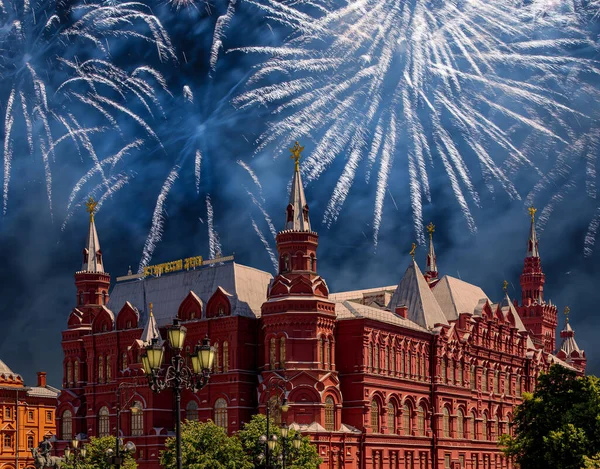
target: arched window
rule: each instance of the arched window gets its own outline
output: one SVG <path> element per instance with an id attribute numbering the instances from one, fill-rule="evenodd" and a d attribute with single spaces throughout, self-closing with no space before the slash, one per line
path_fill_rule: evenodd
<path id="1" fill-rule="evenodd" d="M 314 254 L 311 254 L 310 259 L 310 271 L 315 272 L 315 258 Z"/>
<path id="2" fill-rule="evenodd" d="M 131 408 L 131 432 L 132 436 L 138 436 L 143 435 L 143 407 L 141 402 L 135 401 Z"/>
<path id="3" fill-rule="evenodd" d="M 464 377 L 463 372 L 463 363 L 459 362 L 457 362 L 457 368 L 458 374 L 457 385 L 462 386 L 463 386 Z"/>
<path id="4" fill-rule="evenodd" d="M 388 433 L 392 434 L 396 434 L 396 409 L 395 405 L 391 402 L 389 404 L 388 402 L 387 413 L 387 423 Z"/>
<path id="5" fill-rule="evenodd" d="M 229 355 L 228 342 L 224 340 L 223 345 L 223 372 L 225 373 L 229 371 Z"/>
<path id="6" fill-rule="evenodd" d="M 270 368 L 275 370 L 278 366 L 278 364 L 276 354 L 276 340 L 273 336 L 270 340 L 270 350 L 269 354 L 270 360 Z"/>
<path id="7" fill-rule="evenodd" d="M 471 365 L 470 370 L 470 386 L 471 390 L 475 390 L 476 388 L 476 369 L 475 365 Z"/>
<path id="8" fill-rule="evenodd" d="M 521 379 L 520 375 L 517 375 L 516 378 L 516 396 L 519 397 L 521 396 L 521 388 L 522 382 L 521 384 Z"/>
<path id="9" fill-rule="evenodd" d="M 458 408 L 457 413 L 456 426 L 457 434 L 457 438 L 461 438 L 460 439 L 464 438 L 464 414 L 462 410 Z"/>
<path id="10" fill-rule="evenodd" d="M 481 432 L 482 438 L 483 440 L 487 440 L 488 438 L 488 422 L 487 415 L 484 413 L 482 417 Z"/>
<path id="11" fill-rule="evenodd" d="M 454 361 L 453 359 L 449 359 L 448 362 L 448 380 L 450 384 L 454 384 L 455 380 L 454 365 Z"/>
<path id="12" fill-rule="evenodd" d="M 424 409 L 422 405 L 417 406 L 417 426 L 418 434 L 421 436 L 425 436 L 425 413 Z"/>
<path id="13" fill-rule="evenodd" d="M 73 368 L 73 377 L 74 385 L 77 386 L 79 382 L 79 369 L 80 365 L 78 360 L 77 359 L 74 361 Z"/>
<path id="14" fill-rule="evenodd" d="M 403 407 L 402 416 L 403 430 L 403 434 L 406 435 L 411 435 L 411 415 L 410 408 L 406 403 Z"/>
<path id="15" fill-rule="evenodd" d="M 482 377 L 481 388 L 483 393 L 487 393 L 488 391 L 488 375 L 487 368 L 484 367 L 482 370 Z"/>
<path id="16" fill-rule="evenodd" d="M 110 425 L 109 412 L 108 408 L 105 406 L 100 409 L 98 416 L 98 437 L 110 436 Z"/>
<path id="17" fill-rule="evenodd" d="M 417 353 L 416 356 L 416 374 L 418 379 L 421 379 L 421 357 L 419 353 Z"/>
<path id="18" fill-rule="evenodd" d="M 331 364 L 331 351 L 330 346 L 331 342 L 328 338 L 324 343 L 325 349 L 325 368 L 329 368 Z"/>
<path id="19" fill-rule="evenodd" d="M 371 428 L 373 433 L 380 433 L 380 411 L 378 402 L 374 399 L 371 404 Z"/>
<path id="20" fill-rule="evenodd" d="M 379 347 L 376 343 L 374 349 L 374 371 L 375 373 L 379 373 Z"/>
<path id="21" fill-rule="evenodd" d="M 469 427 L 470 439 L 472 439 L 473 440 L 477 438 L 476 431 L 476 415 L 474 411 L 471 411 L 471 416 L 469 420 L 469 424 L 470 428 Z"/>
<path id="22" fill-rule="evenodd" d="M 280 367 L 285 370 L 286 364 L 286 338 L 281 336 L 280 341 Z"/>
<path id="23" fill-rule="evenodd" d="M 494 394 L 499 394 L 499 372 L 496 370 L 494 373 L 493 390 Z"/>
<path id="24" fill-rule="evenodd" d="M 104 365 L 103 356 L 99 356 L 98 359 L 98 383 L 103 383 L 104 381 Z"/>
<path id="25" fill-rule="evenodd" d="M 389 357 L 391 373 L 394 375 L 396 374 L 396 352 L 394 348 L 390 349 L 390 359 Z"/>
<path id="26" fill-rule="evenodd" d="M 283 272 L 286 272 L 290 270 L 289 261 L 289 256 L 288 254 L 284 254 L 283 257 Z"/>
<path id="27" fill-rule="evenodd" d="M 325 367 L 325 341 L 324 337 L 320 336 L 319 343 L 320 365 L 323 370 Z"/>
<path id="28" fill-rule="evenodd" d="M 447 407 L 443 407 L 443 435 L 446 439 L 450 437 L 450 413 Z"/>
<path id="29" fill-rule="evenodd" d="M 427 356 L 425 355 L 423 355 L 421 361 L 421 377 L 422 375 L 423 379 L 426 379 L 427 375 L 426 366 Z"/>
<path id="30" fill-rule="evenodd" d="M 335 431 L 335 412 L 334 401 L 331 396 L 327 396 L 325 400 L 325 429 L 328 431 Z"/>
<path id="31" fill-rule="evenodd" d="M 386 346 L 385 349 L 384 354 L 385 352 L 384 361 L 384 369 L 387 373 L 388 372 L 390 371 L 389 356 L 389 347 Z"/>
<path id="32" fill-rule="evenodd" d="M 442 380 L 444 383 L 447 382 L 447 358 L 444 357 L 441 362 L 441 376 Z"/>
<path id="33" fill-rule="evenodd" d="M 106 305 L 107 303 L 107 294 L 104 290 L 102 293 L 103 303 L 103 305 Z"/>
<path id="34" fill-rule="evenodd" d="M 400 350 L 400 372 L 403 377 L 405 374 L 405 357 L 404 350 Z"/>
<path id="35" fill-rule="evenodd" d="M 371 371 L 372 365 L 372 354 L 373 356 L 372 349 L 373 348 L 372 344 L 368 344 L 370 345 L 367 345 L 367 371 Z"/>
<path id="36" fill-rule="evenodd" d="M 186 419 L 189 421 L 197 421 L 198 419 L 198 404 L 194 399 L 187 404 L 186 409 Z"/>
<path id="37" fill-rule="evenodd" d="M 106 381 L 107 383 L 111 381 L 112 375 L 112 368 L 111 364 L 110 355 L 107 355 L 106 358 Z"/>
<path id="38" fill-rule="evenodd" d="M 34 446 L 34 436 L 32 435 L 28 435 L 27 438 L 27 449 L 31 450 Z"/>
<path id="39" fill-rule="evenodd" d="M 227 430 L 228 428 L 228 417 L 227 404 L 226 399 L 220 398 L 215 402 L 214 415 L 214 421 L 216 425 L 223 428 Z"/>
<path id="40" fill-rule="evenodd" d="M 80 291 L 79 294 L 79 305 L 83 305 L 84 303 L 84 296 L 83 292 Z"/>
<path id="41" fill-rule="evenodd" d="M 409 349 L 407 357 L 406 374 L 410 376 L 413 374 L 412 363 L 412 353 Z"/>
<path id="42" fill-rule="evenodd" d="M 72 363 L 73 362 L 69 361 L 67 363 L 67 378 L 66 376 L 67 387 L 72 387 L 73 385 L 73 372 Z"/>
<path id="43" fill-rule="evenodd" d="M 62 413 L 61 432 L 61 439 L 70 441 L 73 437 L 72 418 L 72 414 L 70 410 L 66 410 Z"/>
<path id="44" fill-rule="evenodd" d="M 127 370 L 128 366 L 127 354 L 128 353 L 124 352 L 122 354 L 122 369 L 123 371 Z"/>
<path id="45" fill-rule="evenodd" d="M 214 373 L 219 373 L 220 369 L 219 352 L 219 344 L 220 343 L 216 342 L 213 347 L 214 347 L 214 358 L 213 365 Z"/>

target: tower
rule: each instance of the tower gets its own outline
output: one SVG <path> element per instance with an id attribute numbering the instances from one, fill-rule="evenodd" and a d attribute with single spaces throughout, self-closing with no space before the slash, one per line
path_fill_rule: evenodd
<path id="1" fill-rule="evenodd" d="M 543 293 L 545 280 L 545 275 L 542 270 L 535 224 L 535 214 L 537 210 L 533 206 L 528 209 L 531 219 L 531 223 L 526 256 L 524 260 L 524 267 L 520 279 L 520 283 L 522 290 L 522 300 L 518 310 L 525 327 L 529 332 L 535 347 L 544 349 L 547 353 L 551 353 L 555 350 L 556 339 L 555 335 L 557 324 L 557 311 L 556 306 L 545 302 Z"/>
<path id="2" fill-rule="evenodd" d="M 426 259 L 426 270 L 424 276 L 431 287 L 435 286 L 435 284 L 439 281 L 437 265 L 436 258 L 433 241 L 433 234 L 435 231 L 435 226 L 431 221 L 427 227 L 429 235 L 429 246 L 428 253 Z"/>
<path id="3" fill-rule="evenodd" d="M 579 348 L 574 338 L 575 333 L 569 322 L 570 307 L 565 307 L 565 325 L 563 329 L 560 333 L 561 341 L 561 345 L 557 355 L 558 358 L 562 359 L 580 371 L 584 373 L 586 366 L 586 359 L 585 352 Z"/>
<path id="4" fill-rule="evenodd" d="M 317 423 L 325 427 L 325 404 L 341 407 L 341 397 L 335 364 L 335 304 L 328 299 L 328 287 L 317 271 L 318 234 L 311 230 L 308 205 L 305 196 L 299 166 L 299 161 L 303 148 L 297 143 L 290 150 L 295 163 L 289 200 L 286 208 L 284 229 L 277 234 L 276 240 L 279 259 L 279 269 L 267 292 L 267 301 L 263 304 L 261 317 L 263 353 L 260 360 L 262 384 L 259 388 L 259 404 L 262 408 L 272 396 L 268 396 L 269 380 L 283 378 L 290 407 L 288 415 L 282 417 L 285 421 L 303 424 Z"/>

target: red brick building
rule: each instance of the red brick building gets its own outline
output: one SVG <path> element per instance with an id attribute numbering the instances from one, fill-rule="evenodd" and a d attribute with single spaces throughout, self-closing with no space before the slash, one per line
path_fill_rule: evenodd
<path id="1" fill-rule="evenodd" d="M 558 309 L 544 300 L 544 282 L 533 215 L 521 283 L 523 291 L 520 305 L 506 294 L 495 303 L 478 287 L 447 275 L 439 279 L 431 228 L 425 274 L 412 259 L 398 285 L 332 294 L 318 271 L 318 234 L 312 231 L 300 174 L 296 166 L 283 230 L 277 236 L 279 271 L 276 276 L 228 260 L 201 266 L 192 258 L 184 271 L 181 260 L 148 270 L 147 275 L 130 275 L 118 280 L 109 295 L 110 275 L 106 273 L 92 211 L 87 243 L 83 253 L 83 268 L 75 274 L 76 303 L 63 333 L 64 379 L 57 412 L 57 432 L 61 448 L 76 434 L 83 438 L 114 433 L 117 385 L 123 381 L 139 384 L 122 397 L 121 434 L 137 444 L 140 468 L 156 469 L 164 440 L 174 429 L 172 393 L 153 394 L 149 389 L 139 361 L 140 349 L 155 335 L 165 336 L 165 328 L 177 315 L 189 330 L 186 342 L 191 349 L 207 333 L 218 352 L 209 386 L 196 394 L 183 393 L 182 418 L 212 420 L 235 433 L 255 412 L 264 412 L 270 380 L 285 378 L 290 409 L 282 418 L 314 439 L 325 468 L 370 469 L 512 468 L 500 453 L 494 440 L 509 429 L 514 409 L 524 391 L 532 391 L 537 375 L 555 361 L 585 372 L 585 353 L 577 347 L 571 327 L 566 323 L 558 356 L 553 355 Z M 129 411 L 133 404 L 142 412 Z"/>

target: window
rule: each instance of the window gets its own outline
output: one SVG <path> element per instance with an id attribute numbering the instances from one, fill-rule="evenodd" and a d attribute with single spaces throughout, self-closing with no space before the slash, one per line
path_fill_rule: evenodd
<path id="1" fill-rule="evenodd" d="M 373 400 L 371 404 L 371 428 L 373 433 L 380 433 L 379 416 L 380 413 L 379 409 L 379 405 L 377 401 Z"/>
<path id="2" fill-rule="evenodd" d="M 421 359 L 420 354 L 417 354 L 416 357 L 416 374 L 419 379 L 421 378 Z"/>
<path id="3" fill-rule="evenodd" d="M 486 414 L 484 413 L 482 417 L 481 431 L 481 435 L 483 440 L 487 440 L 488 438 L 488 422 Z"/>
<path id="4" fill-rule="evenodd" d="M 135 401 L 131 408 L 131 432 L 132 436 L 138 436 L 143 435 L 144 431 L 143 418 L 143 407 L 141 402 Z"/>
<path id="5" fill-rule="evenodd" d="M 314 254 L 311 254 L 310 259 L 310 270 L 313 272 L 315 272 L 315 258 Z"/>
<path id="6" fill-rule="evenodd" d="M 132 321 L 128 320 L 129 321 L 126 321 L 125 329 L 131 329 L 132 327 Z"/>
<path id="7" fill-rule="evenodd" d="M 73 383 L 73 374 L 72 363 L 73 362 L 69 361 L 67 363 L 67 378 L 66 376 L 67 387 L 72 387 Z"/>
<path id="8" fill-rule="evenodd" d="M 379 346 L 376 344 L 374 348 L 374 365 L 373 365 L 375 374 L 376 373 L 379 373 Z"/>
<path id="9" fill-rule="evenodd" d="M 406 370 L 406 374 L 410 376 L 413 374 L 412 363 L 412 355 L 411 351 L 408 351 L 407 360 Z"/>
<path id="10" fill-rule="evenodd" d="M 27 416 L 28 414 L 28 421 L 33 421 L 34 419 L 34 412 L 33 410 L 29 410 Z"/>
<path id="11" fill-rule="evenodd" d="M 106 305 L 107 303 L 107 295 L 105 291 L 102 292 L 103 304 Z"/>
<path id="12" fill-rule="evenodd" d="M 324 369 L 326 360 L 325 357 L 325 347 L 326 349 L 325 341 L 324 337 L 321 336 L 319 340 L 319 345 L 320 365 L 322 369 Z"/>
<path id="13" fill-rule="evenodd" d="M 229 371 L 229 353 L 228 342 L 224 340 L 223 345 L 223 372 L 225 373 Z"/>
<path id="14" fill-rule="evenodd" d="M 421 436 L 425 436 L 425 412 L 423 406 L 421 406 L 421 405 L 417 407 L 417 424 L 418 434 Z"/>
<path id="15" fill-rule="evenodd" d="M 273 336 L 270 340 L 270 368 L 272 369 L 276 369 L 278 365 L 277 361 L 276 352 L 276 340 Z"/>
<path id="16" fill-rule="evenodd" d="M 325 367 L 329 368 L 329 367 L 331 363 L 331 350 L 330 348 L 331 342 L 330 340 L 326 340 L 324 344 L 325 348 Z"/>
<path id="17" fill-rule="evenodd" d="M 403 375 L 404 377 L 405 371 L 405 359 L 404 352 L 402 349 L 400 352 L 400 363 L 401 375 Z"/>
<path id="18" fill-rule="evenodd" d="M 443 407 L 443 435 L 446 439 L 450 437 L 450 413 L 447 407 Z"/>
<path id="19" fill-rule="evenodd" d="M 30 449 L 34 448 L 34 436 L 32 435 L 28 435 L 27 438 L 27 449 L 32 450 Z"/>
<path id="20" fill-rule="evenodd" d="M 459 362 L 458 361 L 457 366 L 458 376 L 457 385 L 462 386 L 463 384 L 464 379 L 463 370 L 463 364 Z"/>
<path id="21" fill-rule="evenodd" d="M 325 429 L 328 431 L 335 431 L 335 414 L 334 401 L 331 396 L 327 396 L 325 403 Z"/>
<path id="22" fill-rule="evenodd" d="M 450 469 L 451 457 L 452 456 L 448 453 L 446 453 L 444 457 L 444 468 L 446 469 Z"/>
<path id="23" fill-rule="evenodd" d="M 4 447 L 7 448 L 12 448 L 12 435 L 8 434 L 5 434 L 4 437 Z"/>
<path id="24" fill-rule="evenodd" d="M 189 421 L 197 421 L 198 419 L 198 404 L 194 399 L 187 404 L 186 409 L 186 419 Z"/>
<path id="25" fill-rule="evenodd" d="M 127 370 L 128 366 L 127 354 L 128 353 L 124 352 L 122 354 L 122 369 L 123 371 Z"/>
<path id="26" fill-rule="evenodd" d="M 406 436 L 411 434 L 411 414 L 409 406 L 406 403 L 403 407 L 402 415 L 403 423 L 403 432 Z"/>
<path id="27" fill-rule="evenodd" d="M 46 414 L 46 421 L 48 422 L 52 422 L 53 418 L 53 412 L 51 411 L 47 411 Z"/>
<path id="28" fill-rule="evenodd" d="M 500 372 L 496 371 L 494 373 L 493 390 L 494 394 L 499 394 L 499 373 Z"/>
<path id="29" fill-rule="evenodd" d="M 483 367 L 482 372 L 481 389 L 483 393 L 487 393 L 488 391 L 488 376 L 487 369 Z"/>
<path id="30" fill-rule="evenodd" d="M 462 410 L 458 409 L 457 413 L 456 426 L 457 434 L 457 438 L 463 439 L 464 437 L 464 414 Z"/>
<path id="31" fill-rule="evenodd" d="M 280 365 L 282 369 L 285 369 L 286 363 L 286 338 L 281 336 L 280 341 Z"/>
<path id="32" fill-rule="evenodd" d="M 82 305 L 84 304 L 84 297 L 83 292 L 79 292 L 79 304 Z"/>
<path id="33" fill-rule="evenodd" d="M 73 370 L 73 377 L 74 385 L 77 386 L 78 386 L 79 380 L 79 369 L 80 365 L 78 360 L 77 359 L 74 361 Z"/>
<path id="34" fill-rule="evenodd" d="M 5 418 L 6 419 L 11 419 L 11 409 L 10 407 L 6 407 L 4 412 Z"/>
<path id="35" fill-rule="evenodd" d="M 220 371 L 219 358 L 219 346 L 218 342 L 214 344 L 214 350 L 215 354 L 214 355 L 214 360 L 213 364 L 214 372 L 217 373 Z"/>
<path id="36" fill-rule="evenodd" d="M 372 368 L 373 350 L 373 346 L 371 343 L 368 347 L 367 345 L 367 366 L 368 368 Z"/>
<path id="37" fill-rule="evenodd" d="M 100 409 L 99 413 L 98 426 L 98 437 L 110 436 L 110 427 L 109 412 L 108 408 L 104 406 Z"/>
<path id="38" fill-rule="evenodd" d="M 450 384 L 454 384 L 455 380 L 454 369 L 454 360 L 450 359 L 448 361 L 448 380 Z"/>
<path id="39" fill-rule="evenodd" d="M 99 356 L 98 359 L 98 381 L 99 383 L 103 383 L 104 381 L 104 367 L 103 356 Z"/>
<path id="40" fill-rule="evenodd" d="M 105 361 L 106 359 L 106 381 L 107 383 L 111 381 L 112 375 L 112 369 L 110 357 L 111 356 L 107 355 Z"/>
<path id="41" fill-rule="evenodd" d="M 228 428 L 227 402 L 223 398 L 219 398 L 215 403 L 215 408 L 214 412 L 215 416 L 215 421 L 214 419 L 216 425 L 223 428 L 227 430 Z"/>
<path id="42" fill-rule="evenodd" d="M 441 366 L 441 374 L 442 382 L 444 382 L 444 384 L 447 380 L 447 360 L 445 357 L 442 359 Z"/>
<path id="43" fill-rule="evenodd" d="M 390 351 L 390 357 L 389 359 L 391 367 L 391 372 L 394 376 L 396 373 L 396 353 L 395 349 L 392 348 Z"/>
<path id="44" fill-rule="evenodd" d="M 470 370 L 470 386 L 471 390 L 476 390 L 476 369 L 475 365 L 471 365 Z"/>
<path id="45" fill-rule="evenodd" d="M 71 440 L 73 435 L 72 426 L 72 414 L 70 410 L 65 410 L 62 415 L 61 430 L 61 436 L 62 440 Z"/>
<path id="46" fill-rule="evenodd" d="M 384 370 L 388 372 L 390 371 L 389 354 L 389 349 L 386 345 L 385 349 L 384 354 L 385 352 L 384 361 Z"/>
<path id="47" fill-rule="evenodd" d="M 470 433 L 469 438 L 473 440 L 477 438 L 476 431 L 476 415 L 474 411 L 471 411 L 471 416 L 469 420 L 469 427 L 470 425 L 469 432 Z"/>
<path id="48" fill-rule="evenodd" d="M 519 397 L 521 396 L 521 378 L 518 374 L 516 377 L 516 396 Z"/>
<path id="49" fill-rule="evenodd" d="M 396 432 L 396 409 L 393 403 L 392 402 L 388 403 L 387 412 L 387 421 L 388 433 L 393 434 L 397 433 Z"/>

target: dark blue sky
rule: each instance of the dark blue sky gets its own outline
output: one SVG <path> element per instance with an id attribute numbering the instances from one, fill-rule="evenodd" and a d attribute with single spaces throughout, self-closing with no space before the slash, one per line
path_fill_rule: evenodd
<path id="1" fill-rule="evenodd" d="M 137 137 L 145 141 L 115 168 L 115 174 L 127 178 L 128 183 L 106 200 L 96 218 L 106 268 L 114 278 L 126 274 L 129 264 L 136 271 L 144 250 L 158 198 L 167 177 L 175 168 L 178 176 L 164 202 L 162 236 L 152 254 L 152 264 L 196 255 L 209 256 L 206 196 L 210 196 L 214 210 L 214 224 L 225 256 L 234 252 L 237 262 L 273 272 L 271 261 L 252 224 L 253 219 L 273 248 L 274 243 L 262 213 L 248 196 L 250 190 L 261 202 L 278 230 L 282 228 L 289 181 L 294 165 L 287 157 L 274 158 L 272 149 L 255 154 L 255 141 L 270 121 L 265 108 L 236 109 L 230 102 L 242 89 L 260 57 L 233 52 L 221 55 L 216 70 L 210 72 L 209 57 L 215 23 L 228 5 L 220 2 L 211 7 L 176 11 L 166 4 L 152 5 L 172 40 L 177 60 L 157 61 L 155 48 L 137 40 L 109 40 L 110 61 L 125 69 L 149 64 L 165 76 L 169 93 L 159 92 L 160 109 L 152 104 L 152 116 L 130 95 L 125 104 L 148 120 L 161 145 L 128 116 L 118 115 L 120 132 L 109 130 L 90 136 L 98 158 L 106 158 Z M 48 371 L 50 383 L 59 386 L 62 378 L 61 332 L 75 303 L 74 272 L 80 269 L 88 218 L 83 207 L 75 208 L 63 229 L 73 185 L 94 165 L 86 152 L 67 142 L 58 146 L 51 160 L 53 211 L 49 211 L 44 165 L 40 151 L 27 151 L 26 122 L 17 119 L 12 139 L 14 150 L 6 214 L 0 218 L 0 323 L 0 358 L 32 384 L 36 370 Z M 470 232 L 440 162 L 434 159 L 430 168 L 431 202 L 424 205 L 424 221 L 436 224 L 435 243 L 440 272 L 480 285 L 492 300 L 500 301 L 503 279 L 510 281 L 509 295 L 520 298 L 519 277 L 525 255 L 529 223 L 525 199 L 543 174 L 551 173 L 568 147 L 545 143 L 526 148 L 531 142 L 514 128 L 515 139 L 536 162 L 540 173 L 522 166 L 510 176 L 522 200 L 512 200 L 500 189 L 490 194 L 480 170 L 471 172 L 474 185 L 481 197 L 480 207 L 471 207 L 478 231 Z M 329 229 L 321 223 L 329 199 L 345 160 L 337 161 L 323 176 L 306 187 L 313 227 L 320 233 L 319 270 L 333 291 L 397 284 L 408 265 L 410 245 L 415 240 L 406 166 L 400 150 L 385 197 L 378 247 L 373 246 L 373 208 L 375 200 L 375 182 L 364 183 L 366 167 L 359 167 L 355 183 L 336 222 Z M 551 202 L 554 209 L 539 237 L 543 268 L 547 276 L 545 294 L 562 310 L 568 304 L 578 344 L 587 351 L 589 373 L 600 373 L 600 355 L 593 346 L 600 327 L 596 312 L 600 297 L 596 284 L 600 249 L 584 257 L 584 237 L 598 205 L 586 190 L 585 175 L 591 165 L 586 158 L 576 154 L 569 160 L 571 189 L 562 197 L 557 197 L 564 181 L 559 179 L 533 199 L 541 210 Z M 55 91 L 68 73 L 56 56 L 83 59 L 100 56 L 95 48 L 77 43 L 49 41 L 51 45 L 34 57 L 36 68 L 44 72 L 51 103 L 62 113 L 74 112 L 86 126 L 105 125 L 101 117 Z M 252 7 L 241 2 L 223 40 L 225 50 L 250 45 L 279 45 L 291 31 L 259 15 Z M 26 79 L 17 73 L 12 79 L 0 77 L 0 115 L 4 116 L 12 85 L 27 87 Z M 202 155 L 200 186 L 196 191 L 195 158 L 198 149 Z M 261 180 L 262 192 L 237 160 L 243 160 Z M 323 135 L 302 142 L 309 157 Z M 596 113 L 599 103 L 574 103 L 576 107 Z M 77 194 L 75 204 L 83 201 L 99 179 Z M 186 101 L 182 88 L 187 85 L 194 94 L 194 102 Z M 425 249 L 420 245 L 416 258 L 423 268 Z M 585 49 L 574 53 L 596 59 L 595 52 Z M 61 129 L 53 120 L 53 131 L 60 136 Z M 42 4 L 42 10 L 53 10 L 52 5 Z M 44 130 L 34 121 L 35 132 Z"/>

